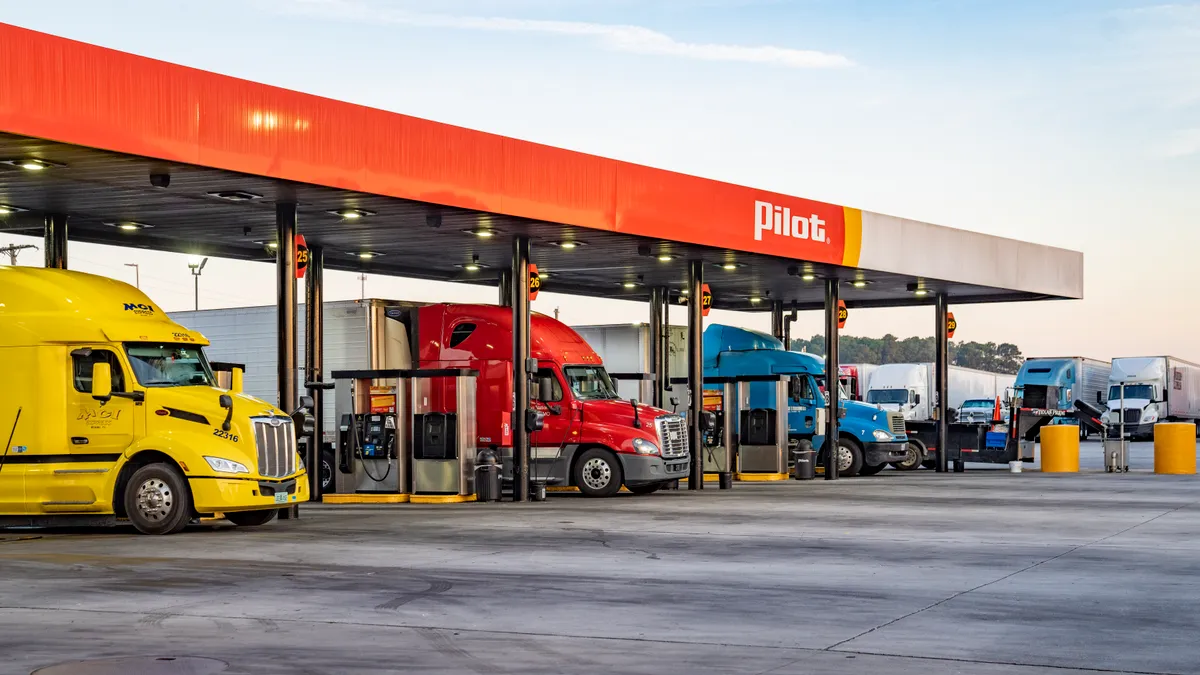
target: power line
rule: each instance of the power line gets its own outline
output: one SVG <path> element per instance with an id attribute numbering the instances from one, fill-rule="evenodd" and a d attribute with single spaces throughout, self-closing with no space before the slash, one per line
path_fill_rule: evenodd
<path id="1" fill-rule="evenodd" d="M 27 244 L 20 245 L 14 244 L 9 244 L 8 246 L 0 248 L 0 253 L 6 254 L 10 257 L 10 265 L 17 266 L 17 259 L 20 251 L 27 249 L 37 249 L 37 245 Z"/>

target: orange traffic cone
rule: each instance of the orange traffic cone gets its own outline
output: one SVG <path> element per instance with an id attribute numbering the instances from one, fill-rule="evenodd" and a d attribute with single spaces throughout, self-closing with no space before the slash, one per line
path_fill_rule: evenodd
<path id="1" fill-rule="evenodd" d="M 996 426 L 1002 424 L 1003 420 L 1002 414 L 1001 401 L 999 396 L 997 396 L 994 407 L 992 421 L 993 423 L 991 431 L 997 431 Z"/>

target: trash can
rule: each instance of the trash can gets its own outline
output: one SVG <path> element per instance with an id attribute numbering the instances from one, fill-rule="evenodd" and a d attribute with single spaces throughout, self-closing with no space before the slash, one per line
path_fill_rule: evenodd
<path id="1" fill-rule="evenodd" d="M 813 480 L 815 477 L 815 470 L 816 452 L 813 448 L 811 442 L 807 440 L 801 440 L 796 447 L 792 450 L 793 468 L 793 478 L 796 480 Z"/>
<path id="2" fill-rule="evenodd" d="M 475 484 L 476 500 L 482 502 L 501 502 L 502 477 L 501 470 L 496 452 L 488 448 L 479 452 L 476 457 L 475 478 Z"/>

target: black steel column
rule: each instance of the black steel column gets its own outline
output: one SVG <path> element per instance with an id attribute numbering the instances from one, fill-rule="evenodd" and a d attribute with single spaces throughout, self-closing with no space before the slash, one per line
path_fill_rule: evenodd
<path id="1" fill-rule="evenodd" d="M 516 237 L 513 241 L 512 269 L 510 278 L 513 333 L 513 379 L 515 407 L 512 418 L 513 440 L 513 502 L 529 502 L 529 435 L 526 430 L 525 421 L 529 405 L 529 381 L 531 374 L 527 369 L 527 362 L 530 357 L 530 342 L 531 322 L 529 304 L 528 266 L 530 253 L 530 240 L 526 237 Z"/>
<path id="2" fill-rule="evenodd" d="M 782 342 L 784 339 L 784 325 L 783 302 L 778 300 L 771 303 L 771 334 Z M 784 348 L 787 349 L 788 345 L 784 344 Z"/>
<path id="3" fill-rule="evenodd" d="M 665 359 L 663 351 L 663 298 L 666 293 L 665 289 L 661 287 L 652 287 L 649 302 L 649 366 L 654 376 L 653 381 L 653 393 L 649 404 L 657 408 L 663 408 L 665 384 L 663 380 L 663 363 Z"/>
<path id="4" fill-rule="evenodd" d="M 702 440 L 701 418 L 703 411 L 703 318 L 702 313 L 703 261 L 693 259 L 689 264 L 688 338 L 688 385 L 690 394 L 687 417 L 689 428 L 689 444 L 691 465 L 688 486 L 689 491 L 703 489 Z"/>
<path id="5" fill-rule="evenodd" d="M 839 343 L 838 308 L 840 291 L 838 278 L 826 279 L 825 300 L 825 311 L 826 315 L 825 338 L 826 357 L 825 361 L 826 385 L 825 397 L 828 404 L 824 447 L 825 451 L 825 480 L 838 480 L 838 461 L 839 418 L 840 404 L 838 399 L 839 365 L 839 356 L 838 349 Z"/>
<path id="6" fill-rule="evenodd" d="M 305 333 L 306 337 L 305 352 L 305 381 L 314 383 L 323 381 L 323 248 L 310 245 L 308 262 L 305 275 Z M 314 432 L 310 443 L 311 453 L 307 459 L 310 479 L 310 492 L 313 501 L 321 501 L 321 463 L 324 427 L 324 389 L 316 388 L 309 391 L 313 401 Z"/>
<path id="7" fill-rule="evenodd" d="M 788 315 L 784 318 L 783 325 L 783 340 L 785 350 L 791 350 L 791 325 L 798 317 L 798 313 L 796 309 L 792 309 Z"/>
<path id="8" fill-rule="evenodd" d="M 509 271 L 500 271 L 498 278 L 499 304 L 502 307 L 512 307 L 512 297 L 511 274 Z"/>
<path id="9" fill-rule="evenodd" d="M 279 407 L 290 415 L 297 408 L 296 319 L 296 255 L 295 236 L 297 220 L 296 203 L 276 203 L 277 244 L 277 368 Z"/>
<path id="10" fill-rule="evenodd" d="M 946 296 L 939 292 L 936 297 L 935 316 L 935 382 L 936 390 L 935 395 L 937 430 L 936 471 L 940 473 L 947 471 L 947 462 L 946 447 L 948 440 L 947 413 L 948 407 L 948 305 Z"/>
<path id="11" fill-rule="evenodd" d="M 67 269 L 67 239 L 68 235 L 67 216 L 62 214 L 47 214 L 45 218 L 44 240 L 45 268 Z"/>

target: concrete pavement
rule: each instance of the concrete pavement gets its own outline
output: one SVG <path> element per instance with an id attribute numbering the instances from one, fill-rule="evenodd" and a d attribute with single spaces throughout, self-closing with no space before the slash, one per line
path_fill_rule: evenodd
<path id="1" fill-rule="evenodd" d="M 1200 673 L 1200 583 L 1200 482 L 1194 477 L 1088 474 L 1069 476 L 978 471 L 960 475 L 885 471 L 876 478 L 737 486 L 733 491 L 673 492 L 599 500 L 556 494 L 546 504 L 307 508 L 299 521 L 277 522 L 261 529 L 201 528 L 167 538 L 140 537 L 125 530 L 0 534 L 0 674 L 21 674 L 72 660 L 141 656 L 208 657 L 230 673 L 844 673 L 949 674 L 1117 672 Z"/>

